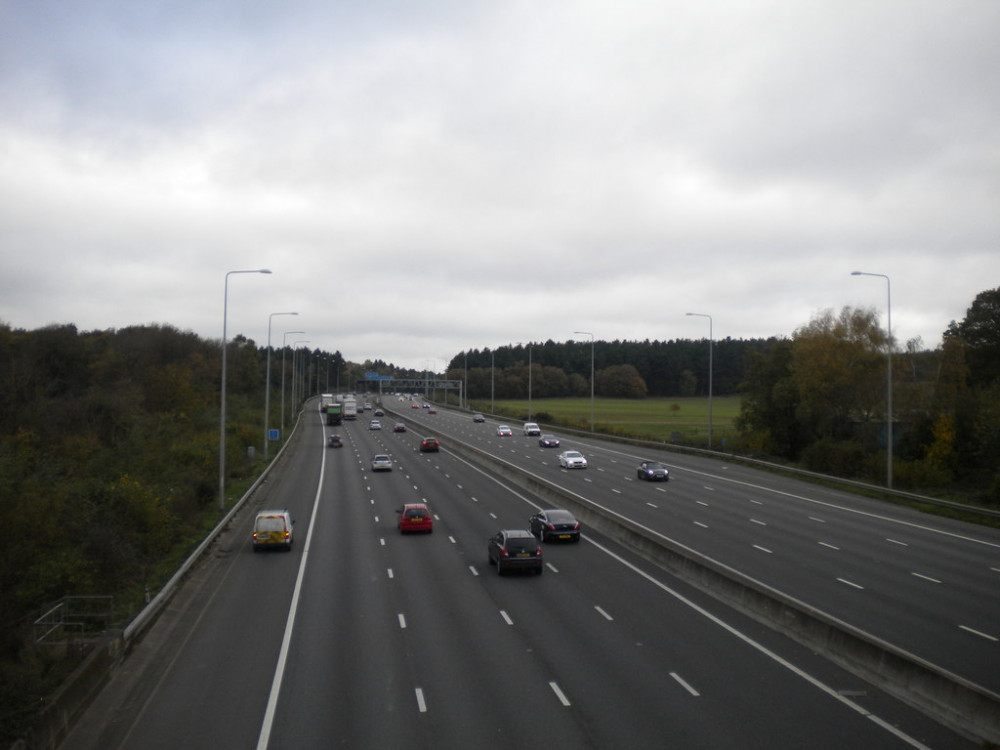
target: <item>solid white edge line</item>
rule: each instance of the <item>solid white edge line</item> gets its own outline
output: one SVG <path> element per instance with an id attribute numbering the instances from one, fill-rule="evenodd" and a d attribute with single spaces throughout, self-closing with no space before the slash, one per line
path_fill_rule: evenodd
<path id="1" fill-rule="evenodd" d="M 266 750 L 269 743 L 287 660 L 306 568 L 321 497 L 325 468 L 326 450 L 322 452 L 321 464 L 311 519 L 302 552 L 288 615 L 277 662 L 257 744 L 257 750 Z"/>

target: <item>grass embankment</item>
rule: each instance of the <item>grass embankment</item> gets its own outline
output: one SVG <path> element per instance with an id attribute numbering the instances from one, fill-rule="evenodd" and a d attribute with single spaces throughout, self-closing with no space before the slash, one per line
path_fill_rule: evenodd
<path id="1" fill-rule="evenodd" d="M 640 400 L 596 398 L 593 403 L 593 419 L 597 431 L 616 435 L 668 442 L 676 442 L 694 445 L 706 445 L 708 437 L 708 398 L 649 398 Z M 591 419 L 591 400 L 587 398 L 561 398 L 557 399 L 533 399 L 531 403 L 531 418 L 540 423 L 589 430 Z M 739 416 L 741 401 L 739 395 L 712 398 L 712 445 L 719 446 L 721 440 L 735 438 L 734 420 Z M 495 414 L 523 420 L 528 418 L 528 400 L 495 400 Z M 491 404 L 489 400 L 471 400 L 470 408 L 489 413 Z"/>

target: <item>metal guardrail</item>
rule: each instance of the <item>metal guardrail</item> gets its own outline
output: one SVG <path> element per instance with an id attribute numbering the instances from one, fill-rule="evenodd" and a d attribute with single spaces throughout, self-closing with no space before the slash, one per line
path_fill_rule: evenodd
<path id="1" fill-rule="evenodd" d="M 34 643 L 42 645 L 63 645 L 69 640 L 79 640 L 89 632 L 106 630 L 110 624 L 113 614 L 113 597 L 109 595 L 92 595 L 90 596 L 71 596 L 63 597 L 34 621 Z M 69 638 L 59 638 L 70 634 Z"/>

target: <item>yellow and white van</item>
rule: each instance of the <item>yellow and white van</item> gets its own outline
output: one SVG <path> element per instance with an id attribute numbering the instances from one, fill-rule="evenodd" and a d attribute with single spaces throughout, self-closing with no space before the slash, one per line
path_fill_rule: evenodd
<path id="1" fill-rule="evenodd" d="M 262 510 L 257 513 L 254 522 L 252 534 L 252 544 L 254 552 L 273 548 L 291 550 L 293 541 L 293 521 L 290 512 L 286 510 Z"/>

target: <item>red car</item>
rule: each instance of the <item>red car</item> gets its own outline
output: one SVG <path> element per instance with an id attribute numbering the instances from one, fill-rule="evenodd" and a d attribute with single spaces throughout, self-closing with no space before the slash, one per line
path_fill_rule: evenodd
<path id="1" fill-rule="evenodd" d="M 398 517 L 398 528 L 401 534 L 412 532 L 422 532 L 433 533 L 433 519 L 425 504 L 405 504 L 402 508 L 397 510 Z"/>
<path id="2" fill-rule="evenodd" d="M 426 437 L 421 440 L 420 451 L 423 452 L 438 452 L 440 447 L 440 441 L 434 437 Z"/>

